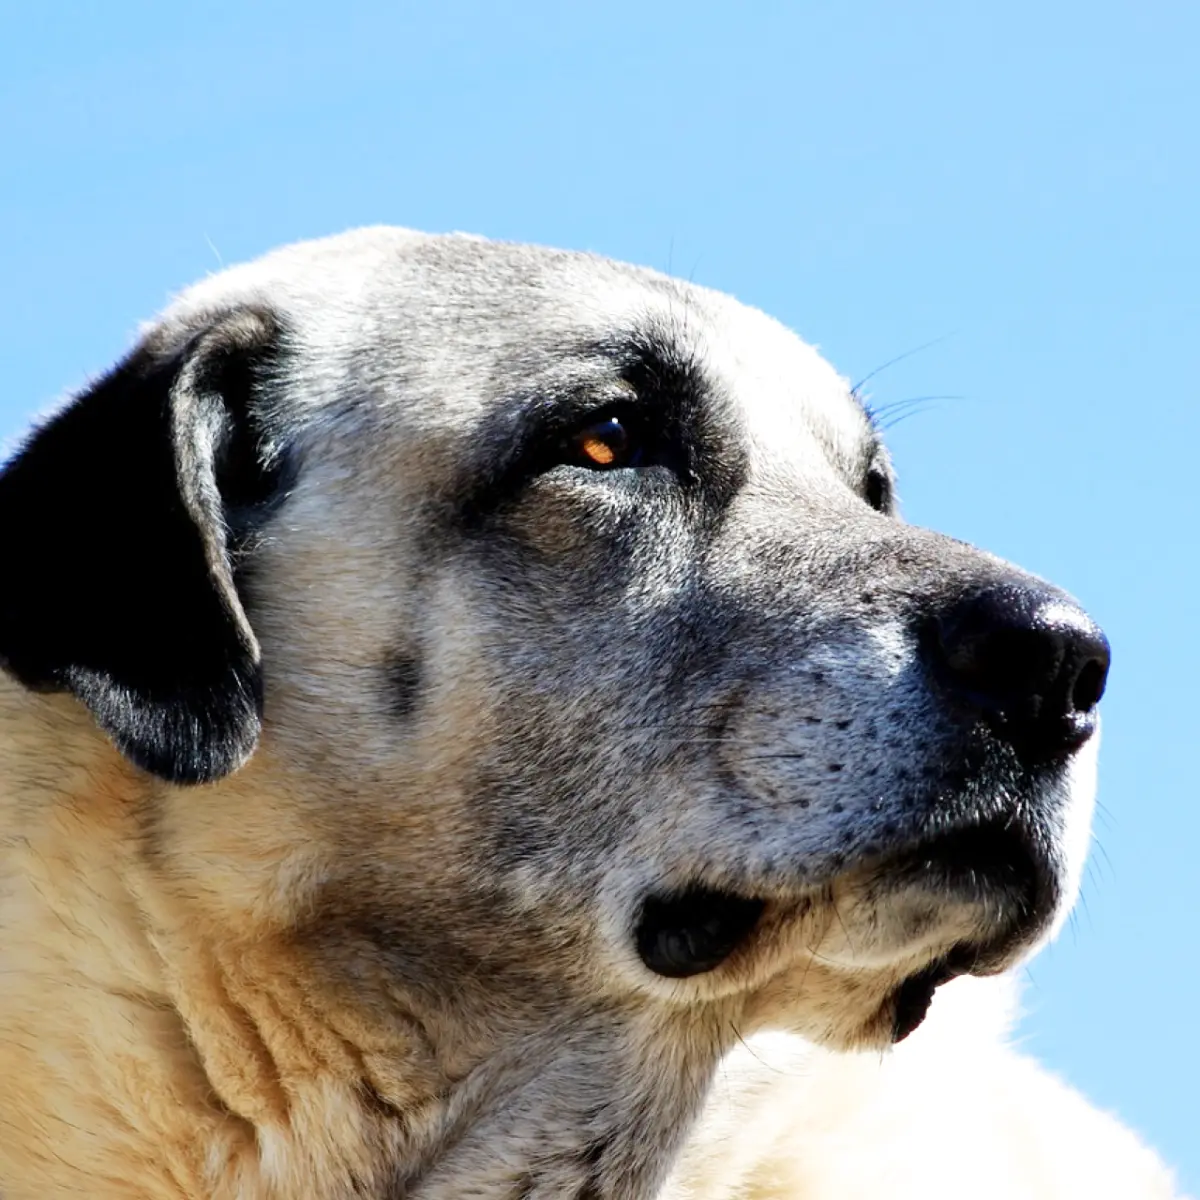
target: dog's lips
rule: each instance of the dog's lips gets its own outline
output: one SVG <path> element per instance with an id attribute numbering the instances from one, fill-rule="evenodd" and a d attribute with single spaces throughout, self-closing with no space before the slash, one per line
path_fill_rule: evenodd
<path id="1" fill-rule="evenodd" d="M 1002 927 L 996 934 L 1021 939 L 1050 916 L 1060 892 L 1058 873 L 1044 843 L 1023 821 L 1009 818 L 990 820 L 942 832 L 887 854 L 870 865 L 873 885 L 883 896 L 894 896 L 909 890 L 950 903 L 970 903 L 993 912 L 993 921 Z"/>
<path id="2" fill-rule="evenodd" d="M 1033 814 L 1007 812 L 984 819 L 915 830 L 884 852 L 861 856 L 821 879 L 812 875 L 793 880 L 752 871 L 644 892 L 632 924 L 639 964 L 662 981 L 705 980 L 703 995 L 747 993 L 746 1022 L 793 1029 L 832 1048 L 878 1047 L 907 1039 L 925 1021 L 938 988 L 961 975 L 990 975 L 1008 969 L 1050 924 L 1064 887 L 1052 830 Z"/>
<path id="3" fill-rule="evenodd" d="M 931 989 L 956 974 L 991 974 L 1008 966 L 1016 949 L 1026 944 L 1051 916 L 1060 891 L 1056 871 L 1037 838 L 1018 822 L 996 820 L 965 826 L 913 841 L 893 851 L 856 864 L 830 883 L 846 890 L 834 929 L 843 929 L 858 903 L 869 908 L 871 929 L 882 935 L 870 949 L 861 938 L 848 936 L 850 958 L 827 946 L 829 960 L 853 969 L 880 966 L 911 956 L 924 942 L 938 962 L 920 969 L 903 987 L 902 1010 L 914 1009 L 924 981 Z M 738 889 L 700 884 L 645 895 L 634 921 L 634 941 L 642 964 L 659 977 L 683 979 L 714 971 L 752 938 L 778 887 L 756 888 L 749 878 Z M 804 887 L 809 902 L 823 891 Z M 894 938 L 883 932 L 890 925 L 897 930 Z"/>
<path id="4" fill-rule="evenodd" d="M 897 1043 L 908 1037 L 922 1024 L 929 1012 L 936 989 L 959 974 L 946 961 L 942 960 L 909 977 L 890 995 L 888 1002 L 892 1010 L 891 1041 Z"/>

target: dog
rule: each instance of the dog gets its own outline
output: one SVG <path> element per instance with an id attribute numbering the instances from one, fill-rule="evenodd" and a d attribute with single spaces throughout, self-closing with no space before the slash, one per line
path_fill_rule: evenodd
<path id="1" fill-rule="evenodd" d="M 203 281 L 176 300 L 116 367 L 34 430 L 0 475 L 0 1190 L 5 1200 L 268 1200 L 935 1196 L 1170 1197 L 1174 1184 L 1136 1137 L 1002 1045 L 1005 973 L 1057 930 L 1076 893 L 1089 836 L 1098 722 L 1110 648 L 1095 622 L 1064 592 L 968 545 L 900 522 L 890 461 L 870 413 L 820 355 L 768 317 L 718 293 L 584 254 L 377 228 L 288 248 Z"/>

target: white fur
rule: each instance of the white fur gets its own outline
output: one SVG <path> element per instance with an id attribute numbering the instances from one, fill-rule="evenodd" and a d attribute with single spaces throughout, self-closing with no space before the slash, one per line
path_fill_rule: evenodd
<path id="1" fill-rule="evenodd" d="M 834 1055 L 786 1034 L 762 1034 L 747 1040 L 725 1062 L 705 1115 L 661 1200 L 993 1200 L 1168 1200 L 1178 1196 L 1169 1171 L 1131 1131 L 1007 1043 L 1016 990 L 1012 979 L 980 980 L 965 978 L 941 988 L 925 1025 L 890 1054 Z"/>

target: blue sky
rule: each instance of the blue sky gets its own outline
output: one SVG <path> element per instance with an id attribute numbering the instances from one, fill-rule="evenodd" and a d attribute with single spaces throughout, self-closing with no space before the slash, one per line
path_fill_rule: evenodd
<path id="1" fill-rule="evenodd" d="M 0 437 L 120 354 L 139 321 L 189 280 L 284 241 L 379 221 L 587 248 L 687 275 L 769 310 L 816 343 L 852 378 L 936 338 L 870 381 L 876 404 L 947 394 L 891 431 L 907 517 L 990 548 L 1073 590 L 1105 625 L 1115 647 L 1102 755 L 1099 843 L 1076 920 L 1030 971 L 1024 1044 L 1154 1141 L 1200 1191 L 1198 852 L 1200 848 L 1194 689 L 1200 681 L 1197 544 L 1200 341 L 1199 8 L 1189 3 L 755 3 L 494 4 L 143 2 L 0 4 Z"/>

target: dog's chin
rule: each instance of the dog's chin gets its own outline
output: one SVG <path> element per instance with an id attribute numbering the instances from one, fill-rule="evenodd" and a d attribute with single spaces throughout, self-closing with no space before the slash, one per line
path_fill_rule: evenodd
<path id="1" fill-rule="evenodd" d="M 918 840 L 851 866 L 795 905 L 742 892 L 696 887 L 672 895 L 649 897 L 642 908 L 636 934 L 639 958 L 654 975 L 675 980 L 704 977 L 717 986 L 723 975 L 749 984 L 754 1025 L 788 1027 L 838 1049 L 877 1047 L 901 1041 L 922 1024 L 938 987 L 960 975 L 994 975 L 1010 967 L 1050 926 L 1063 894 L 1062 869 L 1043 836 L 1016 820 L 981 822 Z"/>
<path id="2" fill-rule="evenodd" d="M 828 968 L 858 978 L 876 976 L 883 991 L 877 1010 L 865 1020 L 857 1037 L 868 1043 L 899 1042 L 916 1030 L 925 1019 L 937 988 L 961 975 L 996 975 L 1015 964 L 1050 926 L 1063 895 L 1062 869 L 1043 837 L 1018 820 L 984 822 L 922 840 L 852 869 L 834 882 L 829 899 L 835 918 L 813 952 Z"/>

